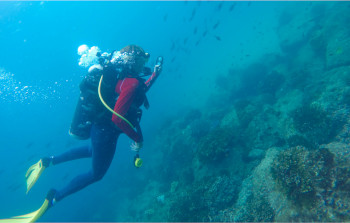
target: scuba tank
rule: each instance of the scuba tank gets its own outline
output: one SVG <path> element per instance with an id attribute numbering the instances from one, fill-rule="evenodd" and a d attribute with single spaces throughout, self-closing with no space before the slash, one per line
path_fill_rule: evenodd
<path id="1" fill-rule="evenodd" d="M 97 67 L 88 72 L 84 77 L 80 84 L 80 93 L 71 125 L 69 132 L 69 134 L 75 138 L 83 140 L 90 138 L 90 131 L 93 123 L 100 122 L 105 117 L 104 114 L 108 112 L 104 107 L 100 101 L 98 94 L 98 90 L 99 82 L 101 75 L 105 76 L 106 81 L 103 82 L 103 89 L 105 97 L 107 104 L 113 103 L 115 98 L 114 91 L 115 86 L 117 81 L 117 72 L 113 70 L 103 67 Z"/>
<path id="2" fill-rule="evenodd" d="M 104 53 L 102 55 L 98 47 L 93 47 L 89 48 L 86 46 L 85 54 L 80 54 L 78 48 L 78 54 L 83 56 L 80 59 L 79 65 L 83 67 L 90 67 L 80 84 L 80 93 L 73 118 L 69 131 L 69 134 L 73 137 L 82 140 L 89 139 L 92 124 L 102 118 L 105 111 L 99 99 L 98 92 L 99 81 L 102 74 L 105 74 L 104 89 L 106 91 L 110 91 L 114 92 L 114 87 L 118 79 L 118 72 L 110 68 L 109 64 L 110 54 Z M 108 103 L 115 98 L 107 98 Z M 82 49 L 82 46 L 78 47 Z"/>

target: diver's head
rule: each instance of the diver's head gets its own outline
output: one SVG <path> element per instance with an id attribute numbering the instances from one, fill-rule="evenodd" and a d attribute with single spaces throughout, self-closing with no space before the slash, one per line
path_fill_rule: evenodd
<path id="1" fill-rule="evenodd" d="M 119 52 L 124 64 L 123 70 L 129 74 L 130 75 L 137 75 L 141 73 L 145 64 L 148 60 L 150 56 L 149 54 L 145 52 L 142 48 L 136 45 L 128 45 L 120 50 Z"/>

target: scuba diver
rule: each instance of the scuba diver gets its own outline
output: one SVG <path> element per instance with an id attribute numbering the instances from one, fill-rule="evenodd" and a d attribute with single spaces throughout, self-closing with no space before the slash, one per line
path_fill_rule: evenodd
<path id="1" fill-rule="evenodd" d="M 146 97 L 146 93 L 154 83 L 162 71 L 163 57 L 158 57 L 155 65 L 153 71 L 144 65 L 149 59 L 150 55 L 137 45 L 129 45 L 123 48 L 119 51 L 115 51 L 109 54 L 105 53 L 101 54 L 99 50 L 94 51 L 93 47 L 89 50 L 88 46 L 84 45 L 83 49 L 78 48 L 78 53 L 82 55 L 79 65 L 84 64 L 88 58 L 89 52 L 93 52 L 93 59 L 84 65 L 89 67 L 88 73 L 83 79 L 80 85 L 80 94 L 73 119 L 69 134 L 74 137 L 80 139 L 91 139 L 91 145 L 74 148 L 60 155 L 41 158 L 39 162 L 30 167 L 26 173 L 27 187 L 27 193 L 32 187 L 46 168 L 68 161 L 84 158 L 92 158 L 92 170 L 77 176 L 61 190 L 52 189 L 48 192 L 45 200 L 42 206 L 36 211 L 29 214 L 11 218 L 6 220 L 6 222 L 14 222 L 19 219 L 23 222 L 34 222 L 44 214 L 48 209 L 67 196 L 78 191 L 95 182 L 101 180 L 107 171 L 112 161 L 116 148 L 118 137 L 124 132 L 128 137 L 134 141 L 131 145 L 131 149 L 137 152 L 135 159 L 135 166 L 139 167 L 143 164 L 138 154 L 139 150 L 143 147 L 143 138 L 141 129 L 139 125 L 142 113 L 141 106 L 144 105 L 148 110 L 149 104 Z M 151 75 L 146 82 L 143 77 Z M 91 61 L 95 61 L 91 65 Z"/>

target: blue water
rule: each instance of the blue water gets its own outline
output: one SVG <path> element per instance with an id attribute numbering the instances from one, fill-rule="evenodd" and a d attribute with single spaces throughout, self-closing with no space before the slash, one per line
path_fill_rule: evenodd
<path id="1" fill-rule="evenodd" d="M 0 2 L 0 139 L 0 219 L 30 212 L 37 209 L 41 204 L 48 190 L 53 187 L 62 188 L 72 177 L 90 168 L 90 160 L 80 160 L 54 167 L 46 171 L 27 196 L 26 194 L 24 174 L 28 167 L 43 156 L 60 153 L 72 147 L 89 143 L 88 141 L 78 141 L 69 137 L 68 131 L 79 93 L 78 86 L 86 70 L 78 66 L 77 48 L 83 44 L 100 47 L 104 51 L 118 50 L 129 44 L 141 45 L 151 56 L 148 66 L 153 66 L 157 56 L 162 55 L 165 59 L 164 70 L 148 95 L 151 107 L 144 115 L 142 122 L 145 140 L 145 144 L 142 154 L 146 163 L 152 161 L 153 154 L 147 154 L 147 148 L 152 146 L 152 140 L 159 129 L 163 120 L 172 115 L 181 113 L 191 108 L 201 107 L 215 90 L 212 83 L 218 75 L 226 74 L 231 67 L 242 67 L 265 53 L 279 51 L 275 29 L 279 12 L 290 3 L 284 2 L 111 2 Z M 114 221 L 133 220 L 132 216 L 125 216 L 128 198 L 136 196 L 144 185 L 133 184 L 133 178 L 139 178 L 145 185 L 151 177 L 142 169 L 135 169 L 132 164 L 133 153 L 129 148 L 130 140 L 125 135 L 119 140 L 116 154 L 112 165 L 103 180 L 63 200 L 53 209 L 43 216 L 42 221 Z"/>

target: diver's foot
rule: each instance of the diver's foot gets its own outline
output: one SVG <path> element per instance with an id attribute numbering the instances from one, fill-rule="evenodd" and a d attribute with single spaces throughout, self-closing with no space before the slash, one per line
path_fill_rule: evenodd
<path id="1" fill-rule="evenodd" d="M 49 157 L 44 157 L 41 159 L 42 161 L 43 166 L 46 168 L 52 165 L 53 165 L 53 158 L 55 157 L 51 156 Z"/>
<path id="2" fill-rule="evenodd" d="M 55 205 L 56 201 L 55 196 L 57 192 L 58 191 L 54 189 L 50 189 L 46 196 L 46 201 L 47 199 L 49 203 L 48 204 L 48 208 L 50 208 Z"/>
<path id="3" fill-rule="evenodd" d="M 30 189 L 31 189 L 38 179 L 44 170 L 48 167 L 53 164 L 53 157 L 45 157 L 41 159 L 36 163 L 30 167 L 29 168 L 26 173 L 25 178 L 26 176 L 27 192 L 28 193 Z"/>
<path id="4" fill-rule="evenodd" d="M 51 189 L 47 194 L 47 195 L 44 202 L 41 207 L 37 210 L 28 214 L 23 215 L 14 217 L 7 219 L 0 219 L 0 222 L 3 223 L 7 223 L 30 222 L 35 222 L 45 214 L 48 209 L 52 207 L 55 203 L 56 202 L 55 197 L 57 193 L 58 192 L 54 189 Z"/>

